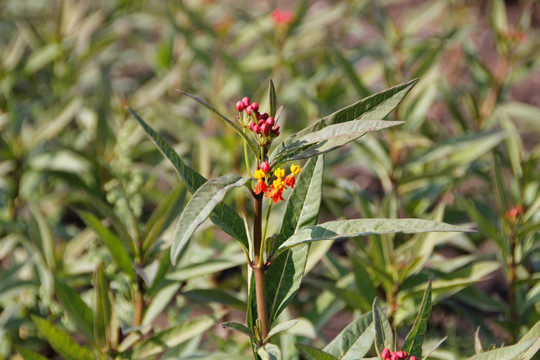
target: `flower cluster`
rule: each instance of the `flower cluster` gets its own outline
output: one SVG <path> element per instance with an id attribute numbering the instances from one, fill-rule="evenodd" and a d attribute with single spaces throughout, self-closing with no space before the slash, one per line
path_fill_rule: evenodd
<path id="1" fill-rule="evenodd" d="M 508 220 L 512 221 L 516 221 L 518 217 L 524 213 L 524 207 L 521 205 L 517 205 L 507 210 L 505 215 Z"/>
<path id="2" fill-rule="evenodd" d="M 287 25 L 291 23 L 295 20 L 295 13 L 291 11 L 288 11 L 279 9 L 275 9 L 272 13 L 272 17 L 274 21 L 277 25 Z"/>
<path id="3" fill-rule="evenodd" d="M 269 143 L 280 134 L 280 127 L 276 124 L 276 120 L 267 113 L 259 113 L 259 104 L 256 102 L 251 103 L 250 97 L 245 97 L 236 103 L 236 109 L 240 112 L 245 111 L 249 121 L 248 126 L 250 130 L 258 136 L 259 145 L 264 145 Z"/>
<path id="4" fill-rule="evenodd" d="M 402 351 L 392 352 L 387 348 L 386 348 L 382 350 L 381 359 L 384 360 L 417 360 L 416 356 L 409 356 L 406 352 Z"/>
<path id="5" fill-rule="evenodd" d="M 294 188 L 296 180 L 295 181 L 295 176 L 299 174 L 302 169 L 293 163 L 290 168 L 290 173 L 286 177 L 284 168 L 278 168 L 273 171 L 273 176 L 269 176 L 270 166 L 267 162 L 262 162 L 259 169 L 254 172 L 254 177 L 257 181 L 255 192 L 257 194 L 264 193 L 266 197 L 270 198 L 275 204 L 280 200 L 284 200 L 282 195 L 284 190 L 289 187 Z M 273 180 L 271 185 L 267 185 L 267 181 Z"/>

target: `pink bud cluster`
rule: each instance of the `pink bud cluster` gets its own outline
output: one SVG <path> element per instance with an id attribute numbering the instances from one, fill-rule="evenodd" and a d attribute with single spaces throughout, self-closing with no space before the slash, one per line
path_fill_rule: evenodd
<path id="1" fill-rule="evenodd" d="M 266 113 L 261 114 L 259 111 L 259 104 L 256 102 L 251 103 L 249 97 L 245 97 L 241 101 L 236 102 L 236 109 L 240 112 L 245 111 L 248 116 L 251 120 L 248 125 L 250 130 L 259 135 L 266 137 L 270 136 L 277 137 L 280 133 L 280 127 L 276 123 L 274 118 L 270 116 Z"/>
<path id="2" fill-rule="evenodd" d="M 392 352 L 387 348 L 384 348 L 381 354 L 381 359 L 384 360 L 417 360 L 416 356 L 409 356 L 406 352 L 402 351 Z"/>

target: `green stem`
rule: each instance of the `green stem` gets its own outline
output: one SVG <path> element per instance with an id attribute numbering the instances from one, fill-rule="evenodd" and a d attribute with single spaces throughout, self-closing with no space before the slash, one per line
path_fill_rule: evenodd
<path id="1" fill-rule="evenodd" d="M 262 239 L 263 245 L 263 249 L 266 241 L 267 230 L 269 221 L 269 217 L 273 203 L 271 200 L 267 210 L 266 216 L 264 229 Z"/>
<path id="2" fill-rule="evenodd" d="M 250 169 L 249 159 L 248 155 L 247 144 L 246 140 L 243 141 L 244 152 L 244 156 L 246 168 L 250 178 L 252 177 L 252 175 Z M 245 134 L 245 126 L 243 129 L 243 130 Z"/>

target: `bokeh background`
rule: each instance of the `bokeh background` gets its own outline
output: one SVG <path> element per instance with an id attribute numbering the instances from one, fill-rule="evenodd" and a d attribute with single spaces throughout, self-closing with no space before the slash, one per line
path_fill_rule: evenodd
<path id="1" fill-rule="evenodd" d="M 473 355 L 478 346 L 513 344 L 540 319 L 540 5 L 535 1 L 414 0 L 257 2 L 196 0 L 174 1 L 136 0 L 1 0 L 0 13 L 0 358 L 17 359 L 15 346 L 24 346 L 52 359 L 57 356 L 37 330 L 29 315 L 44 317 L 71 334 L 80 345 L 87 342 L 65 310 L 56 282 L 67 282 L 91 308 L 93 292 L 92 273 L 103 260 L 123 335 L 129 333 L 134 314 L 133 297 L 141 289 L 119 270 L 90 215 L 119 237 L 136 238 L 147 231 L 155 209 L 165 208 L 154 236 L 159 246 L 141 265 L 159 267 L 158 281 L 147 283 L 144 301 L 149 308 L 160 297 L 147 324 L 155 333 L 209 313 L 241 321 L 246 296 L 244 260 L 227 237 L 207 225 L 197 233 L 188 260 L 177 269 L 164 265 L 175 218 L 188 197 L 172 169 L 125 109 L 131 106 L 174 146 L 184 161 L 208 178 L 232 171 L 245 172 L 239 139 L 216 119 L 215 115 L 175 90 L 182 89 L 208 101 L 225 114 L 235 116 L 234 102 L 246 95 L 267 106 L 268 81 L 273 79 L 283 113 L 280 123 L 285 136 L 334 111 L 374 93 L 415 78 L 421 79 L 390 118 L 406 121 L 401 127 L 367 135 L 338 153 L 327 155 L 322 220 L 361 217 L 417 217 L 475 226 L 478 233 L 408 237 L 353 239 L 315 246 L 306 279 L 288 315 L 303 318 L 302 329 L 279 340 L 289 350 L 295 340 L 323 346 L 378 295 L 389 307 L 391 321 L 405 336 L 428 278 L 434 279 L 434 311 L 429 324 L 427 349 L 447 335 L 446 341 L 431 355 L 435 359 L 458 359 Z M 220 328 L 213 325 L 153 356 L 165 359 L 224 352 L 242 357 L 249 353 L 248 339 Z M 377 259 L 375 242 L 394 241 L 389 253 Z M 240 192 L 227 200 L 250 213 L 245 197 Z M 293 346 L 287 358 L 295 358 Z"/>

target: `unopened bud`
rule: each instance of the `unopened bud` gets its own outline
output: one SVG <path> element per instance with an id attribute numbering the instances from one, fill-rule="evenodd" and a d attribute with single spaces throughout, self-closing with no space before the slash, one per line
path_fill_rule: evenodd
<path id="1" fill-rule="evenodd" d="M 412 356 L 408 359 L 411 360 L 417 360 L 417 357 L 416 356 Z"/>
<path id="2" fill-rule="evenodd" d="M 391 360 L 399 360 L 399 358 L 396 353 L 392 353 L 390 359 Z"/>
<path id="3" fill-rule="evenodd" d="M 270 165 L 265 161 L 261 163 L 260 168 L 264 173 L 268 173 L 268 172 L 270 169 Z"/>
<path id="4" fill-rule="evenodd" d="M 253 128 L 255 125 L 256 124 L 252 121 L 254 120 L 250 121 L 249 125 L 249 129 L 253 131 L 254 131 Z"/>
<path id="5" fill-rule="evenodd" d="M 270 126 L 274 126 L 275 125 L 275 121 L 273 117 L 269 117 L 266 119 L 266 123 Z"/>
<path id="6" fill-rule="evenodd" d="M 384 348 L 381 354 L 382 359 L 385 360 L 389 359 L 391 354 L 389 349 L 388 348 Z"/>
<path id="7" fill-rule="evenodd" d="M 254 125 L 253 129 L 251 130 L 254 132 L 258 134 L 259 132 L 260 134 L 260 127 L 258 125 Z"/>
<path id="8" fill-rule="evenodd" d="M 267 124 L 263 122 L 261 126 L 260 127 L 261 131 L 265 134 L 263 135 L 267 135 L 270 129 L 270 128 Z"/>
<path id="9" fill-rule="evenodd" d="M 252 107 L 251 106 L 247 106 L 246 109 L 245 108 L 247 114 L 250 115 L 251 115 L 252 109 Z"/>
<path id="10" fill-rule="evenodd" d="M 243 103 L 245 107 L 249 106 L 251 102 L 249 97 L 245 97 L 242 99 L 242 103 Z"/>
<path id="11" fill-rule="evenodd" d="M 244 108 L 245 108 L 243 103 L 241 102 L 243 101 L 238 101 L 236 104 L 236 108 L 238 112 L 240 112 L 244 110 Z"/>
<path id="12" fill-rule="evenodd" d="M 252 109 L 256 111 L 258 111 L 259 107 L 259 104 L 257 102 L 253 102 L 251 105 Z"/>

